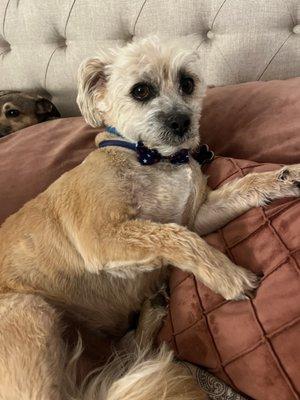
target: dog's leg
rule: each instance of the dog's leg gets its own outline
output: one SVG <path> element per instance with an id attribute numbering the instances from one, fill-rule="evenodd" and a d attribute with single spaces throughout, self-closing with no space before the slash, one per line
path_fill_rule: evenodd
<path id="1" fill-rule="evenodd" d="M 118 274 L 122 273 L 129 276 L 132 272 L 133 276 L 139 271 L 148 271 L 168 265 L 172 265 L 192 273 L 207 286 L 227 299 L 239 299 L 244 298 L 244 293 L 253 290 L 257 285 L 257 278 L 253 273 L 235 265 L 223 254 L 210 246 L 195 233 L 182 226 L 175 224 L 162 224 L 144 220 L 129 220 L 107 231 L 105 243 L 101 242 L 98 248 L 89 249 L 89 255 L 91 259 L 96 260 L 96 253 L 98 257 L 98 265 L 102 266 L 102 270 L 112 273 Z"/>
<path id="2" fill-rule="evenodd" d="M 60 327 L 59 318 L 55 310 L 37 296 L 16 294 L 0 295 L 0 399 L 11 400 L 35 400 L 39 399 L 48 400 L 59 400 L 64 398 L 62 393 L 63 383 L 63 374 L 65 359 L 64 347 L 60 334 Z"/>
<path id="3" fill-rule="evenodd" d="M 163 318 L 167 315 L 167 309 L 166 309 L 168 298 L 165 286 L 153 296 L 145 300 L 141 308 L 139 320 L 137 328 L 135 332 L 135 340 L 141 349 L 148 347 L 151 348 L 156 337 L 162 325 Z"/>
<path id="4" fill-rule="evenodd" d="M 240 179 L 235 180 L 214 191 L 209 192 L 206 202 L 200 208 L 195 221 L 195 230 L 201 236 L 209 233 L 223 226 L 230 221 L 252 208 L 265 205 L 272 200 L 287 197 L 300 195 L 300 164 L 283 167 L 281 170 L 262 173 L 252 173 Z"/>
<path id="5" fill-rule="evenodd" d="M 163 290 L 143 303 L 137 330 L 129 332 L 121 341 L 113 360 L 104 367 L 81 391 L 83 400 L 98 400 L 100 392 L 102 400 L 171 400 L 175 399 L 190 400 L 208 400 L 206 396 L 198 385 L 196 380 L 186 368 L 174 360 L 172 351 L 164 344 L 158 351 L 153 344 L 161 325 L 166 312 L 164 305 L 166 299 Z"/>

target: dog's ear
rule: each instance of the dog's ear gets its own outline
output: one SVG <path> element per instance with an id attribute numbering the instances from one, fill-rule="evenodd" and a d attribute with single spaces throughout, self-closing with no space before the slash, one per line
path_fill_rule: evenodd
<path id="1" fill-rule="evenodd" d="M 53 105 L 52 104 L 48 99 L 40 97 L 36 102 L 36 113 L 39 114 L 43 114 L 50 113 L 52 110 Z"/>
<path id="2" fill-rule="evenodd" d="M 45 121 L 53 119 L 60 118 L 61 116 L 59 112 L 52 102 L 49 100 L 45 98 L 39 96 L 39 97 L 36 101 L 36 113 L 40 119 L 41 121 Z"/>
<path id="3" fill-rule="evenodd" d="M 78 74 L 78 90 L 77 103 L 86 121 L 93 127 L 97 127 L 102 125 L 102 119 L 101 112 L 97 109 L 97 105 L 104 97 L 106 90 L 106 85 L 108 78 L 106 71 L 106 66 L 110 64 L 110 60 L 96 57 L 87 60 L 81 64 Z"/>

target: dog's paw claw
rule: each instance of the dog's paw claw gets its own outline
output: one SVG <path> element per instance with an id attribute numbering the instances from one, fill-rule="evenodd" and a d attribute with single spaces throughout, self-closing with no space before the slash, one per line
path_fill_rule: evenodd
<path id="1" fill-rule="evenodd" d="M 231 300 L 236 301 L 253 299 L 255 297 L 257 289 L 260 283 L 261 279 L 261 277 L 247 270 L 244 270 L 242 274 L 238 288 L 236 288 L 230 296 L 225 296 L 226 300 Z"/>
<path id="2" fill-rule="evenodd" d="M 290 174 L 290 172 L 288 168 L 286 168 L 280 171 L 278 176 L 278 180 L 283 181 L 287 180 Z"/>
<path id="3" fill-rule="evenodd" d="M 246 300 L 251 300 L 255 298 L 256 296 L 257 290 L 256 288 L 251 290 L 246 290 L 245 292 L 241 293 L 235 297 L 229 300 L 235 301 Z"/>
<path id="4" fill-rule="evenodd" d="M 293 183 L 296 187 L 300 189 L 300 181 L 296 180 L 294 180 Z"/>
<path id="5" fill-rule="evenodd" d="M 246 299 L 251 300 L 255 298 L 256 297 L 257 289 L 257 288 L 255 289 L 250 291 L 246 291 L 245 293 L 245 297 Z"/>
<path id="6" fill-rule="evenodd" d="M 150 299 L 151 304 L 153 308 L 165 308 L 168 306 L 169 300 L 168 288 L 166 284 L 163 284 L 159 291 L 153 295 Z"/>
<path id="7" fill-rule="evenodd" d="M 296 164 L 298 165 L 293 165 L 284 167 L 280 170 L 277 176 L 277 180 L 287 183 L 291 183 L 297 186 L 300 184 L 300 164 Z"/>
<path id="8" fill-rule="evenodd" d="M 265 196 L 265 198 L 263 202 L 263 205 L 266 206 L 271 204 L 273 200 L 272 197 Z"/>
<path id="9" fill-rule="evenodd" d="M 158 293 L 156 296 L 151 298 L 150 301 L 153 308 L 164 307 L 166 307 L 168 303 L 167 299 L 162 293 Z"/>

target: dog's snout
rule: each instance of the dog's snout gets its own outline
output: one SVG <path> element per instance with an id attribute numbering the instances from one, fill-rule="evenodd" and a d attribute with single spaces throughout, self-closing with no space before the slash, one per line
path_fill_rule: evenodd
<path id="1" fill-rule="evenodd" d="M 1 125 L 0 123 L 0 138 L 5 136 L 11 133 L 12 133 L 12 129 L 11 127 L 6 125 Z"/>
<path id="2" fill-rule="evenodd" d="M 191 121 L 190 117 L 186 114 L 176 114 L 174 115 L 173 115 L 167 119 L 167 125 L 170 130 L 176 135 L 178 136 L 182 136 L 187 132 L 190 127 Z"/>

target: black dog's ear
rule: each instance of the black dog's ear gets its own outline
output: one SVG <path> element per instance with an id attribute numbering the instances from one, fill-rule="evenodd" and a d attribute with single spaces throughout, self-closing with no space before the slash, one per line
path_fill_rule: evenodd
<path id="1" fill-rule="evenodd" d="M 36 114 L 44 121 L 61 117 L 61 115 L 57 109 L 52 102 L 45 98 L 39 98 L 36 102 Z"/>

